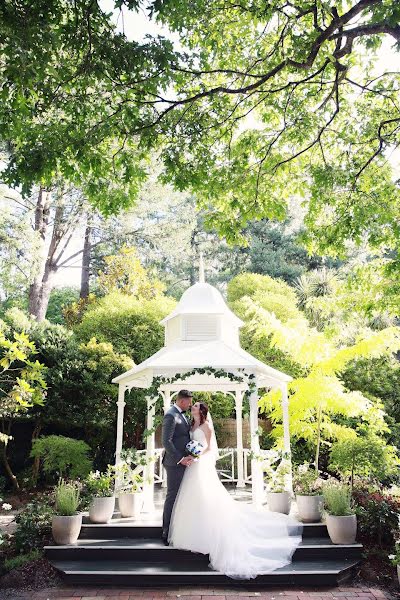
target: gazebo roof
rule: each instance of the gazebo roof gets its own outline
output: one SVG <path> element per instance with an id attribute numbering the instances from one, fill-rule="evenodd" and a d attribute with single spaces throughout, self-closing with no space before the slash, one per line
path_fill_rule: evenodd
<path id="1" fill-rule="evenodd" d="M 220 340 L 205 342 L 179 342 L 170 347 L 164 347 L 155 354 L 140 364 L 123 374 L 113 379 L 113 383 L 122 383 L 130 387 L 148 388 L 151 384 L 153 377 L 158 376 L 173 376 L 179 373 L 184 373 L 194 368 L 211 367 L 232 372 L 243 370 L 249 373 L 254 373 L 257 377 L 259 387 L 271 387 L 279 382 L 290 382 L 291 377 L 263 363 L 241 348 L 232 348 Z"/>
<path id="2" fill-rule="evenodd" d="M 177 316 L 186 314 L 211 315 L 224 315 L 231 319 L 239 327 L 244 324 L 229 308 L 225 302 L 220 292 L 216 288 L 209 284 L 204 282 L 198 282 L 193 285 L 184 292 L 179 302 L 173 311 L 160 322 L 165 325 L 169 320 Z"/>
<path id="3" fill-rule="evenodd" d="M 128 388 L 149 388 L 154 377 L 171 377 L 199 368 L 209 367 L 235 373 L 243 371 L 256 375 L 258 387 L 273 387 L 285 382 L 291 381 L 291 377 L 265 364 L 240 347 L 239 338 L 239 328 L 244 324 L 229 308 L 218 290 L 204 281 L 204 269 L 201 258 L 200 267 L 200 281 L 185 291 L 175 309 L 160 322 L 166 327 L 166 339 L 164 347 L 140 364 L 112 380 Z M 174 387 L 190 387 L 193 391 L 204 390 L 219 390 L 236 388 L 242 384 L 235 383 L 226 378 L 216 378 L 212 375 L 197 374 L 174 383 Z"/>

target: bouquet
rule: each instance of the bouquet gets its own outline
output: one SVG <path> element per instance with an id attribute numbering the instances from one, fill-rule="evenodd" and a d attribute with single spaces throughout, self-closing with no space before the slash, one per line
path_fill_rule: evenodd
<path id="1" fill-rule="evenodd" d="M 203 450 L 203 446 L 200 442 L 193 440 L 192 440 L 186 444 L 186 449 L 190 455 L 196 459 L 200 456 Z"/>

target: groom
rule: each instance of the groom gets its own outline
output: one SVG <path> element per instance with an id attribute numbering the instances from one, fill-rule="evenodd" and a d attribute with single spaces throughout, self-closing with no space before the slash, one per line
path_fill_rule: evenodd
<path id="1" fill-rule="evenodd" d="M 187 456 L 186 445 L 190 440 L 190 418 L 184 414 L 191 406 L 192 402 L 192 395 L 190 391 L 186 390 L 182 390 L 178 392 L 176 402 L 164 415 L 162 431 L 162 442 L 164 449 L 164 453 L 162 461 L 167 474 L 167 493 L 164 506 L 163 517 L 162 537 L 165 544 L 168 544 L 168 533 L 173 506 L 186 468 L 192 464 L 193 460 L 191 457 Z"/>

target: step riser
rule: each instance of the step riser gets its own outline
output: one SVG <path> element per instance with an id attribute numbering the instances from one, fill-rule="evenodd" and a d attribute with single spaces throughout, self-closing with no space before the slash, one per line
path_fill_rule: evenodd
<path id="1" fill-rule="evenodd" d="M 353 575 L 350 570 L 346 575 L 326 574 L 322 573 L 314 574 L 268 575 L 260 576 L 253 580 L 242 581 L 229 578 L 223 575 L 199 575 L 191 574 L 173 575 L 157 574 L 146 575 L 142 574 L 132 575 L 126 575 L 97 573 L 92 575 L 88 574 L 66 574 L 63 579 L 70 585 L 101 585 L 124 586 L 158 587 L 176 585 L 180 586 L 189 585 L 193 587 L 210 585 L 215 586 L 244 587 L 283 586 L 335 586 L 347 580 Z"/>
<path id="2" fill-rule="evenodd" d="M 105 524 L 103 525 L 93 525 L 87 526 L 83 525 L 81 531 L 79 538 L 82 539 L 123 539 L 127 538 L 136 539 L 142 538 L 161 539 L 162 531 L 162 527 L 132 526 L 117 526 L 110 524 Z"/>
<path id="3" fill-rule="evenodd" d="M 109 523 L 108 524 L 90 525 L 83 524 L 80 535 L 80 539 L 117 539 L 130 538 L 134 539 L 143 538 L 161 539 L 162 527 L 146 526 L 130 526 L 128 525 L 120 526 Z M 328 532 L 325 524 L 314 524 L 303 527 L 303 538 L 329 538 Z"/>
<path id="4" fill-rule="evenodd" d="M 304 525 L 302 535 L 303 539 L 308 538 L 306 539 L 313 538 L 324 538 L 322 537 L 330 538 L 327 529 L 326 524 L 320 523 L 316 523 L 314 524 L 310 524 Z"/>
<path id="5" fill-rule="evenodd" d="M 144 549 L 136 548 L 81 548 L 77 547 L 59 548 L 55 546 L 46 550 L 46 557 L 50 560 L 117 560 L 130 560 L 134 561 L 146 559 L 149 563 L 156 562 L 175 563 L 190 562 L 194 561 L 199 564 L 208 565 L 208 558 L 202 555 L 169 548 L 154 549 L 148 548 Z M 327 548 L 311 548 L 305 547 L 297 548 L 294 554 L 293 560 L 338 559 L 348 558 L 351 559 L 357 559 L 361 558 L 361 550 L 359 547 L 351 548 L 346 548 L 330 546 Z"/>
<path id="6" fill-rule="evenodd" d="M 206 568 L 209 563 L 208 557 L 204 555 L 187 552 L 181 550 L 169 549 L 165 550 L 161 549 L 137 549 L 115 548 L 111 549 L 107 548 L 98 549 L 78 548 L 58 549 L 55 547 L 50 549 L 46 549 L 45 556 L 50 560 L 65 561 L 70 560 L 79 561 L 83 560 L 88 561 L 104 560 L 117 561 L 130 561 L 135 562 L 139 560 L 145 560 L 150 564 L 155 563 L 175 564 L 189 563 L 203 564 Z"/>

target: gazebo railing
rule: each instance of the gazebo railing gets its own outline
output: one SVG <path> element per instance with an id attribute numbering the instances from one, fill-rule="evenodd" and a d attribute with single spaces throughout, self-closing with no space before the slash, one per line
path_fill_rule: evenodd
<path id="1" fill-rule="evenodd" d="M 238 469 L 237 448 L 220 448 L 216 466 L 219 477 L 222 483 L 233 484 L 238 483 Z M 158 448 L 154 450 L 154 484 L 160 484 L 166 488 L 166 482 L 165 471 L 162 464 L 163 448 Z M 249 485 L 252 483 L 251 464 L 251 450 L 246 448 L 243 451 L 243 483 Z M 267 459 L 270 453 L 270 450 L 260 450 L 260 455 Z M 145 466 L 135 468 L 137 472 L 145 476 Z M 141 450 L 137 453 L 142 456 L 146 455 L 146 450 Z"/>
<path id="2" fill-rule="evenodd" d="M 216 467 L 220 478 L 223 483 L 237 483 L 238 479 L 237 456 L 237 448 L 220 448 Z M 154 450 L 155 461 L 154 466 L 154 483 L 165 484 L 165 472 L 162 465 L 163 448 L 158 448 Z M 252 480 L 251 469 L 251 449 L 243 449 L 244 479 L 244 483 L 251 484 Z M 268 458 L 269 450 L 260 450 L 260 454 Z M 138 455 L 146 455 L 146 450 L 139 450 Z"/>

